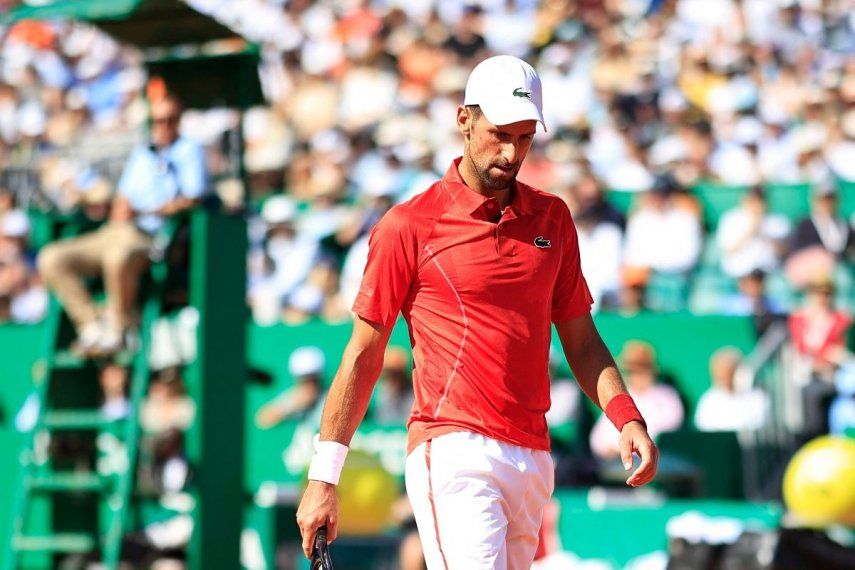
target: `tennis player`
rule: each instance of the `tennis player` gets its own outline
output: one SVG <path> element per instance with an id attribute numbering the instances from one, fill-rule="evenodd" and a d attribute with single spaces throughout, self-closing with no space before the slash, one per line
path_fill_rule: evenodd
<path id="1" fill-rule="evenodd" d="M 552 323 L 556 328 L 566 357 L 582 389 L 604 411 L 620 432 L 621 459 L 628 472 L 633 468 L 632 453 L 640 455 L 640 465 L 626 479 L 629 486 L 645 485 L 656 473 L 658 453 L 608 351 L 589 316 L 592 300 L 580 268 L 577 234 L 567 207 L 561 199 L 515 180 L 530 147 L 539 122 L 543 126 L 541 82 L 532 66 L 512 56 L 495 56 L 480 63 L 470 74 L 455 121 L 464 141 L 463 156 L 452 163 L 442 179 L 414 198 L 392 208 L 372 230 L 367 266 L 354 308 L 354 330 L 328 394 L 306 490 L 296 515 L 308 557 L 317 528 L 326 523 L 331 541 L 335 538 L 338 515 L 336 486 L 352 437 L 364 415 L 383 361 L 384 350 L 399 312 L 406 318 L 413 349 L 415 402 L 408 423 L 408 453 L 405 478 L 429 570 L 528 569 L 536 552 L 543 509 L 553 492 L 553 466 L 545 414 L 551 405 L 547 366 Z"/>

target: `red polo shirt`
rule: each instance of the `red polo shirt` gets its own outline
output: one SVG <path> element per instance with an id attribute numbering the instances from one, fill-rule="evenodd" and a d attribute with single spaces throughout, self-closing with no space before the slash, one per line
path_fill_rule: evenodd
<path id="1" fill-rule="evenodd" d="M 415 400 L 409 421 L 409 452 L 420 443 L 448 432 L 466 430 L 528 448 L 548 450 L 550 445 L 545 414 L 550 406 L 550 384 L 547 367 L 552 324 L 565 321 L 589 312 L 592 300 L 580 268 L 577 234 L 566 204 L 560 198 L 517 182 L 510 205 L 497 218 L 498 200 L 485 197 L 464 185 L 455 160 L 443 178 L 421 194 L 392 208 L 371 231 L 367 266 L 353 310 L 364 319 L 390 326 L 402 312 L 407 322 L 413 347 Z"/>

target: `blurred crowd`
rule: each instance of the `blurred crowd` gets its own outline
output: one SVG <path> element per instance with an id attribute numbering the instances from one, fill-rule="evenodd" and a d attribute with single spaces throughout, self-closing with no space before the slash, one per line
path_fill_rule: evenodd
<path id="1" fill-rule="evenodd" d="M 50 245 L 40 262 L 33 212 L 84 213 L 113 231 L 125 227 L 126 255 L 113 264 L 114 286 L 108 282 L 107 319 L 78 291 L 69 292 L 82 350 L 110 355 L 125 345 L 135 287 L 119 278 L 140 275 L 127 265 L 151 246 L 165 217 L 200 204 L 209 192 L 234 201 L 229 148 L 235 129 L 243 129 L 249 229 L 247 302 L 258 324 L 347 321 L 366 262 L 370 230 L 386 211 L 437 181 L 463 147 L 454 119 L 470 69 L 491 54 L 512 54 L 533 63 L 542 78 L 547 133 L 538 134 L 518 177 L 565 200 L 576 221 L 584 272 L 598 309 L 630 316 L 649 311 L 682 311 L 751 316 L 758 338 L 777 323 L 786 323 L 804 382 L 806 419 L 817 418 L 814 434 L 855 428 L 855 369 L 847 346 L 853 286 L 855 158 L 855 21 L 850 0 L 187 0 L 259 45 L 261 82 L 267 103 L 241 112 L 226 109 L 188 110 L 167 96 L 168 86 L 145 74 L 142 54 L 84 23 L 23 21 L 0 27 L 0 321 L 38 322 L 49 307 L 45 282 L 58 294 L 72 269 Z M 711 356 L 708 388 L 690 417 L 684 394 L 663 378 L 652 346 L 631 340 L 618 357 L 628 387 L 655 435 L 689 426 L 705 431 L 759 429 L 773 413 L 769 393 L 740 387 L 735 377 L 744 355 L 729 346 Z M 189 477 L 182 435 L 195 412 L 178 369 L 158 369 L 141 415 L 146 433 L 141 478 L 153 493 L 180 493 Z M 317 421 L 327 381 L 322 350 L 307 345 L 292 353 L 287 367 L 294 383 L 256 411 L 255 424 L 264 430 L 285 421 Z M 368 414 L 376 424 L 402 425 L 412 403 L 409 355 L 391 348 Z M 584 422 L 584 398 L 553 362 L 551 429 L 559 439 L 563 428 Z M 110 364 L 101 371 L 105 416 L 127 416 L 127 370 Z M 149 528 L 139 540 L 141 550 L 175 548 L 190 532 L 182 512 L 167 526 Z M 604 464 L 616 458 L 614 428 L 601 417 L 583 437 L 586 454 Z M 808 214 L 785 216 L 771 201 L 771 187 L 807 185 Z M 712 217 L 694 188 L 744 189 L 735 205 Z M 170 178 L 173 192 L 148 200 Z M 563 473 L 570 482 L 585 481 L 586 473 Z M 132 222 L 127 204 L 148 223 Z"/>
<path id="2" fill-rule="evenodd" d="M 345 319 L 364 265 L 370 227 L 392 205 L 426 188 L 461 150 L 453 119 L 470 67 L 489 54 L 510 53 L 532 61 L 542 76 L 548 134 L 538 136 L 519 177 L 563 197 L 576 215 L 585 273 L 599 307 L 626 312 L 685 308 L 687 302 L 647 299 L 648 286 L 666 281 L 687 287 L 694 270 L 710 259 L 726 279 L 740 279 L 758 271 L 774 273 L 802 249 L 811 252 L 792 261 L 786 284 L 797 289 L 819 273 L 836 274 L 835 263 L 851 255 L 850 223 L 839 213 L 838 182 L 855 180 L 855 66 L 847 55 L 855 46 L 853 24 L 844 2 L 693 0 L 658 2 L 620 0 L 581 2 L 419 2 L 285 3 L 283 9 L 259 3 L 247 13 L 214 1 L 195 3 L 255 35 L 265 48 L 262 74 L 271 105 L 246 115 L 247 159 L 254 194 L 274 190 L 252 232 L 250 303 L 259 322 L 298 322 L 318 315 L 331 320 Z M 688 189 L 701 182 L 755 188 L 740 207 L 726 215 L 717 233 Z M 812 217 L 803 223 L 768 213 L 763 184 L 814 184 Z M 758 300 L 745 284 L 715 303 L 701 303 L 709 313 L 749 313 Z M 637 194 L 628 218 L 609 203 L 606 190 Z M 767 302 L 788 309 L 789 298 L 773 298 Z"/>
<path id="3" fill-rule="evenodd" d="M 757 282 L 770 274 L 794 291 L 822 274 L 845 286 L 847 275 L 837 265 L 851 256 L 851 222 L 841 213 L 840 184 L 855 181 L 855 87 L 855 24 L 844 0 L 602 0 L 537 2 L 533 0 L 421 1 L 193 0 L 190 5 L 225 22 L 261 47 L 260 75 L 268 104 L 240 114 L 223 109 L 184 112 L 180 133 L 204 145 L 213 180 L 226 169 L 225 137 L 239 124 L 243 128 L 249 200 L 259 214 L 251 219 L 248 301 L 259 323 L 298 322 L 317 317 L 346 320 L 367 255 L 367 234 L 385 210 L 436 181 L 462 147 L 453 119 L 470 68 L 495 52 L 513 54 L 532 62 L 542 76 L 547 134 L 538 135 L 519 178 L 563 197 L 577 218 L 584 269 L 599 309 L 625 312 L 692 309 L 718 313 L 778 312 L 794 308 L 791 296 L 768 296 Z M 164 86 L 146 80 L 140 53 L 83 24 L 23 21 L 4 29 L 0 61 L 0 161 L 4 166 L 3 186 L 18 189 L 19 199 L 64 211 L 109 201 L 125 156 L 140 138 L 147 120 L 146 97 Z M 769 213 L 764 184 L 811 184 L 811 216 L 802 222 Z M 702 183 L 751 188 L 740 205 L 713 227 L 690 188 Z M 686 303 L 698 267 L 715 267 L 728 294 L 711 302 Z M 628 217 L 610 203 L 615 192 L 633 194 Z"/>

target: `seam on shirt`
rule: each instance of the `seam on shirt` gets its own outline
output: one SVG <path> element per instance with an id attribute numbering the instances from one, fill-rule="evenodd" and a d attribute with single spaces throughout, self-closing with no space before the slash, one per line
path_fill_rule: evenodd
<path id="1" fill-rule="evenodd" d="M 434 214 L 430 216 L 419 213 L 419 222 L 424 226 L 430 224 L 429 229 L 424 230 L 424 236 L 419 236 L 417 232 L 415 237 L 418 243 L 428 243 L 433 236 L 440 221 L 448 212 L 453 202 L 444 190 L 443 198 L 433 198 L 438 201 L 442 200 L 442 204 L 435 210 Z M 417 270 L 427 264 L 427 260 L 423 260 L 420 255 L 416 262 Z M 422 218 L 429 220 L 428 222 L 422 222 Z M 435 184 L 442 185 L 441 181 Z M 433 187 L 427 191 L 430 192 Z"/>
<path id="2" fill-rule="evenodd" d="M 460 364 L 463 351 L 467 340 L 469 328 L 468 325 L 468 318 L 461 297 L 429 246 L 425 245 L 424 249 L 430 255 L 432 260 L 454 294 L 462 314 L 464 329 L 458 353 L 454 364 L 434 413 L 434 419 L 438 418 L 442 407 L 446 400 L 449 392 L 452 381 Z"/>

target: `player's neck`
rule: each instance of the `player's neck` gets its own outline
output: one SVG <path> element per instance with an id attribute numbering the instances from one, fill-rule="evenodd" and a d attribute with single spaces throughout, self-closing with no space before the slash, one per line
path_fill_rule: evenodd
<path id="1" fill-rule="evenodd" d="M 467 157 L 460 161 L 458 170 L 462 179 L 466 186 L 474 191 L 487 197 L 494 198 L 498 201 L 500 211 L 506 207 L 511 201 L 513 183 L 498 189 L 485 187 Z"/>

